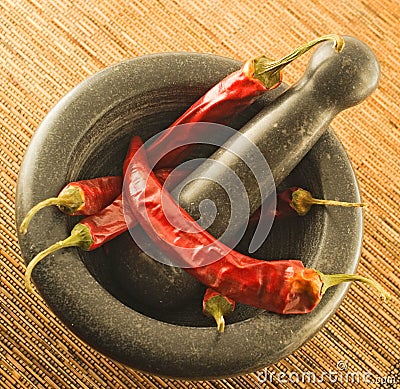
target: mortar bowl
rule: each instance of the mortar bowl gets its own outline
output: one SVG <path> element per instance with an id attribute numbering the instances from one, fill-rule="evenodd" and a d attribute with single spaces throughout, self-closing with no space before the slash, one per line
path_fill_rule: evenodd
<path id="1" fill-rule="evenodd" d="M 213 320 L 204 316 L 201 311 L 202 294 L 205 288 L 181 270 L 149 261 L 134 244 L 129 234 L 125 233 L 99 249 L 87 253 L 74 247 L 61 250 L 39 262 L 32 275 L 37 289 L 50 308 L 75 335 L 103 354 L 137 370 L 160 376 L 195 380 L 217 379 L 256 371 L 274 363 L 294 352 L 318 332 L 338 308 L 348 289 L 348 284 L 330 289 L 314 312 L 304 315 L 278 315 L 239 304 L 227 321 L 225 333 L 218 334 Z M 144 141 L 167 127 L 207 90 L 225 76 L 241 66 L 238 61 L 210 54 L 188 53 L 164 53 L 140 57 L 113 65 L 88 78 L 67 94 L 49 113 L 36 132 L 27 150 L 18 178 L 16 209 L 17 227 L 30 207 L 43 199 L 54 196 L 70 181 L 121 173 L 123 160 L 131 137 L 139 134 Z M 305 265 L 329 273 L 355 273 L 360 254 L 362 238 L 362 210 L 353 209 L 314 207 L 306 217 L 274 224 L 268 238 L 254 256 L 265 259 L 302 259 Z M 317 197 L 358 202 L 360 197 L 356 179 L 347 154 L 333 131 L 329 129 L 283 183 L 282 187 L 296 185 L 308 189 Z M 27 263 L 40 251 L 57 241 L 65 238 L 79 218 L 67 216 L 55 208 L 46 208 L 35 216 L 26 235 L 18 237 L 23 257 Z M 237 129 L 284 91 L 284 85 L 260 98 L 231 125 Z M 246 236 L 237 249 L 245 251 Z M 175 278 L 172 285 L 167 282 L 173 272 Z"/>

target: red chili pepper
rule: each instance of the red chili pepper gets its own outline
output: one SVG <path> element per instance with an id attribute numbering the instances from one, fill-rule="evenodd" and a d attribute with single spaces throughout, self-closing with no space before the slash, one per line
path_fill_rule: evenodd
<path id="1" fill-rule="evenodd" d="M 276 209 L 274 213 L 275 220 L 280 220 L 293 217 L 306 215 L 314 204 L 315 204 L 350 207 L 361 207 L 368 206 L 364 203 L 353 203 L 328 200 L 314 199 L 310 192 L 304 189 L 297 187 L 291 187 L 277 194 Z M 234 304 L 233 300 L 215 291 L 214 292 L 219 297 L 212 300 L 212 305 L 208 305 L 204 309 L 204 302 L 206 299 L 210 299 L 212 289 L 208 287 L 203 299 L 203 310 L 206 315 L 209 314 L 213 315 L 218 323 L 223 321 L 223 315 L 222 320 L 217 318 L 225 313 L 230 313 L 228 307 L 231 306 L 234 311 Z M 270 209 L 261 207 L 249 218 L 249 224 L 252 225 L 257 223 L 260 217 L 260 213 L 263 209 L 267 209 L 267 213 L 272 211 Z"/>
<path id="2" fill-rule="evenodd" d="M 92 215 L 108 205 L 121 193 L 122 187 L 122 177 L 118 176 L 108 176 L 106 177 L 96 178 L 87 180 L 83 180 L 70 183 L 63 188 L 57 197 L 50 198 L 43 201 L 34 206 L 26 215 L 20 226 L 20 233 L 25 234 L 31 220 L 36 213 L 43 208 L 52 205 L 56 205 L 61 211 L 70 215 Z"/>
<path id="3" fill-rule="evenodd" d="M 168 167 L 176 167 L 189 153 L 191 148 L 187 145 L 172 149 L 176 141 L 173 135 L 175 125 L 187 123 L 202 122 L 213 122 L 223 124 L 227 123 L 255 101 L 259 95 L 278 86 L 281 82 L 283 68 L 316 45 L 324 41 L 333 40 L 336 51 L 341 51 L 344 45 L 343 37 L 336 35 L 325 35 L 307 43 L 301 46 L 288 55 L 275 62 L 263 56 L 248 60 L 240 70 L 229 75 L 217 84 L 195 103 L 150 145 L 147 151 L 149 157 L 163 155 L 163 150 L 168 149 L 173 150 L 157 162 L 156 168 Z M 20 229 L 21 233 L 25 234 L 29 223 L 35 213 L 45 206 L 52 205 L 58 205 L 61 210 L 72 215 L 92 215 L 110 203 L 119 194 L 111 191 L 102 180 L 106 180 L 106 178 L 71 183 L 64 188 L 58 197 L 46 200 L 33 208 L 28 214 L 22 223 Z M 190 141 L 190 127 L 186 127 L 185 131 L 187 140 Z M 181 139 L 183 132 L 179 131 Z M 114 180 L 120 180 L 114 176 Z M 109 198 L 105 194 L 110 194 Z"/>
<path id="4" fill-rule="evenodd" d="M 95 179 L 75 181 L 68 184 L 63 188 L 57 197 L 47 199 L 39 203 L 30 210 L 20 225 L 20 232 L 25 235 L 29 224 L 34 215 L 41 209 L 47 206 L 56 205 L 62 211 L 70 215 L 93 215 L 101 211 L 106 207 L 111 204 L 116 197 L 121 195 L 123 178 L 120 176 L 108 176 Z M 125 161 L 129 161 L 131 157 L 129 149 Z M 124 162 L 123 171 L 125 171 L 128 163 Z M 160 171 L 161 176 L 165 176 L 165 172 Z M 105 218 L 108 219 L 108 212 L 107 210 Z M 110 209 L 118 209 L 115 205 Z M 115 203 L 118 205 L 119 201 Z"/>
<path id="5" fill-rule="evenodd" d="M 298 216 L 305 216 L 310 210 L 313 205 L 326 205 L 331 206 L 354 207 L 366 207 L 367 203 L 356 203 L 319 199 L 314 198 L 310 192 L 300 187 L 291 187 L 277 194 L 276 210 L 274 212 L 275 219 L 283 219 Z M 267 208 L 260 207 L 249 219 L 249 224 L 254 224 L 259 220 L 262 209 L 267 209 L 267 213 L 272 211 Z"/>
<path id="6" fill-rule="evenodd" d="M 175 142 L 173 135 L 175 125 L 202 121 L 224 123 L 251 104 L 261 93 L 274 88 L 281 83 L 281 71 L 288 64 L 316 45 L 324 41 L 333 40 L 336 51 L 341 51 L 344 44 L 343 38 L 337 35 L 325 35 L 301 46 L 288 55 L 277 61 L 273 61 L 263 56 L 246 62 L 241 70 L 228 76 L 215 86 L 191 107 L 152 143 L 147 150 L 150 157 L 162 155 L 164 149 L 173 149 Z M 30 275 L 34 266 L 45 256 L 59 248 L 77 246 L 87 250 L 94 248 L 122 232 L 123 226 L 118 216 L 114 219 L 110 220 L 111 215 L 122 212 L 120 200 L 116 199 L 114 203 L 107 209 L 94 216 L 88 223 L 92 227 L 92 231 L 82 222 L 77 224 L 71 232 L 71 236 L 63 241 L 59 242 L 40 253 L 28 264 L 26 279 L 28 289 L 30 289 Z M 157 163 L 156 167 L 175 166 L 189 153 L 189 146 L 181 146 L 166 155 Z M 188 141 L 190 138 L 190 130 L 188 127 L 187 132 Z"/>
<path id="7" fill-rule="evenodd" d="M 128 228 L 124 212 L 122 202 L 122 195 L 120 194 L 112 203 L 98 212 L 83 219 L 75 225 L 70 234 L 65 240 L 58 242 L 36 255 L 32 260 L 28 266 L 26 274 L 26 284 L 28 289 L 31 290 L 29 285 L 31 273 L 36 264 L 49 254 L 62 248 L 71 247 L 78 247 L 86 251 L 91 251 L 102 246 L 105 243 L 125 232 Z M 275 217 L 280 218 L 297 215 L 296 211 L 291 206 L 291 193 L 293 193 L 293 188 L 281 192 L 278 196 L 277 207 L 276 206 Z M 155 174 L 162 185 L 172 172 L 172 169 L 158 169 Z M 174 181 L 179 182 L 190 173 L 182 169 L 174 171 Z M 256 223 L 259 218 L 260 211 L 259 210 L 250 217 L 250 223 Z M 129 154 L 124 163 L 124 172 L 129 164 L 125 162 L 130 160 L 131 156 Z M 129 228 L 135 227 L 136 222 L 133 218 L 129 224 Z M 173 187 L 173 182 L 170 183 Z"/>
<path id="8" fill-rule="evenodd" d="M 71 232 L 71 235 L 63 241 L 66 247 L 76 246 L 81 248 L 86 251 L 91 251 L 99 247 L 126 231 L 128 227 L 126 219 L 130 215 L 125 215 L 122 203 L 122 193 L 110 205 L 99 212 L 93 215 L 88 216 L 75 225 Z M 159 182 L 163 184 L 171 172 L 171 169 L 161 169 L 155 173 Z M 181 170 L 174 178 L 178 180 L 182 178 L 185 172 Z M 132 218 L 128 223 L 130 228 L 136 225 L 136 221 Z M 57 249 L 62 248 L 60 243 L 56 243 Z M 47 250 L 53 251 L 50 246 Z"/>
<path id="9" fill-rule="evenodd" d="M 70 247 L 78 247 L 86 251 L 91 251 L 101 246 L 112 239 L 126 231 L 128 227 L 126 220 L 129 216 L 124 214 L 124 209 L 122 203 L 122 194 L 120 194 L 112 203 L 95 214 L 88 216 L 75 225 L 71 231 L 70 236 L 65 239 L 54 244 L 37 254 L 28 264 L 25 275 L 25 284 L 29 292 L 32 291 L 30 280 L 32 271 L 37 264 L 48 255 L 63 248 Z M 171 169 L 160 169 L 156 174 L 160 182 L 164 183 L 171 172 Z M 174 179 L 178 182 L 187 174 L 184 170 L 178 170 L 174 175 Z M 128 224 L 132 227 L 136 224 L 135 220 L 131 219 Z M 126 160 L 130 160 L 128 151 L 128 156 Z"/>
<path id="10" fill-rule="evenodd" d="M 334 41 L 335 48 L 339 53 L 344 45 L 343 37 L 331 34 L 320 37 L 301 46 L 288 55 L 276 61 L 270 59 L 263 56 L 246 61 L 240 70 L 229 75 L 212 88 L 196 102 L 184 113 L 147 148 L 147 155 L 151 165 L 157 162 L 156 168 L 169 167 L 175 167 L 190 154 L 191 147 L 185 145 L 174 149 L 177 141 L 173 135 L 175 125 L 198 122 L 212 122 L 220 124 L 227 124 L 236 116 L 255 101 L 260 95 L 279 86 L 282 80 L 282 71 L 284 67 L 319 43 L 330 40 Z M 165 149 L 172 150 L 158 162 L 152 160 L 152 156 L 162 156 Z M 184 129 L 186 137 L 190 141 L 190 125 Z M 181 138 L 185 136 L 181 128 L 179 133 Z"/>
<path id="11" fill-rule="evenodd" d="M 211 288 L 207 288 L 207 289 L 203 297 L 203 313 L 207 316 L 213 317 L 217 324 L 217 328 L 218 332 L 222 333 L 225 329 L 225 321 L 224 317 L 231 314 L 235 308 L 235 302 L 231 299 L 225 296 Z"/>
<path id="12" fill-rule="evenodd" d="M 128 196 L 127 200 L 131 211 L 151 240 L 173 259 L 179 261 L 179 265 L 205 285 L 236 301 L 273 312 L 284 314 L 301 314 L 310 312 L 315 308 L 328 288 L 343 282 L 360 281 L 375 286 L 385 298 L 389 295 L 375 282 L 359 275 L 349 274 L 339 274 L 327 275 L 313 269 L 305 268 L 300 260 L 281 260 L 269 262 L 252 258 L 231 250 L 194 222 L 188 213 L 180 207 L 169 193 L 163 192 L 162 187 L 157 178 L 148 166 L 140 141 L 138 137 L 135 141 L 138 151 L 128 169 L 126 175 Z M 179 216 L 179 227 L 171 225 L 166 215 L 165 210 L 171 215 Z M 142 211 L 142 206 L 145 210 L 146 216 Z"/>

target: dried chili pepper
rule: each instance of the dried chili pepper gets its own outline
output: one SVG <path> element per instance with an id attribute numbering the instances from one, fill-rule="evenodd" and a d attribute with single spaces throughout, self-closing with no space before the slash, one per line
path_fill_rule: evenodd
<path id="1" fill-rule="evenodd" d="M 218 332 L 222 333 L 225 329 L 225 321 L 224 317 L 231 314 L 235 308 L 235 302 L 231 299 L 225 296 L 211 288 L 207 288 L 205 293 L 203 297 L 203 312 L 206 316 L 213 317 L 217 324 L 217 328 Z"/>
<path id="2" fill-rule="evenodd" d="M 85 218 L 75 225 L 70 234 L 65 240 L 57 242 L 53 245 L 36 255 L 28 266 L 26 274 L 26 284 L 28 289 L 31 290 L 29 285 L 31 273 L 36 264 L 48 255 L 62 248 L 71 247 L 78 247 L 86 251 L 91 251 L 127 231 L 126 216 L 123 211 L 122 196 L 120 193 L 112 203 L 98 212 Z M 294 188 L 290 188 L 278 194 L 278 199 L 275 213 L 275 217 L 280 218 L 297 215 L 299 215 L 291 205 L 291 194 Z M 170 168 L 158 169 L 155 173 L 159 181 L 163 184 L 172 172 Z M 174 181 L 179 182 L 190 173 L 182 169 L 174 172 Z M 260 209 L 250 217 L 250 224 L 258 222 Z M 132 218 L 129 228 L 131 228 L 137 223 Z M 126 162 L 130 159 L 126 157 Z M 103 194 L 99 194 L 100 198 Z M 78 181 L 79 184 L 83 181 Z M 171 185 L 174 185 L 172 181 Z"/>
<path id="3" fill-rule="evenodd" d="M 86 251 L 91 251 L 101 246 L 112 239 L 126 231 L 128 227 L 122 204 L 122 194 L 119 195 L 112 203 L 95 214 L 87 216 L 74 226 L 69 237 L 50 246 L 36 255 L 28 264 L 25 275 L 25 284 L 28 291 L 32 291 L 30 280 L 33 269 L 41 260 L 50 254 L 63 248 L 72 247 L 78 247 Z M 164 182 L 171 171 L 170 169 L 161 169 L 156 172 L 159 182 Z M 133 227 L 136 223 L 132 218 L 129 222 L 129 227 Z M 179 175 L 176 175 L 177 179 L 179 179 Z"/>
<path id="4" fill-rule="evenodd" d="M 25 284 L 28 291 L 32 292 L 31 280 L 31 274 L 35 266 L 44 258 L 48 255 L 60 249 L 70 247 L 78 247 L 86 251 L 90 251 L 100 246 L 109 240 L 127 230 L 125 218 L 122 212 L 122 196 L 120 195 L 114 202 L 96 214 L 88 216 L 75 225 L 71 231 L 70 236 L 63 240 L 59 241 L 37 254 L 29 263 L 26 269 L 25 276 Z"/>
<path id="5" fill-rule="evenodd" d="M 281 219 L 298 216 L 305 216 L 310 210 L 313 205 L 341 206 L 342 207 L 366 207 L 367 203 L 355 203 L 332 200 L 318 199 L 314 198 L 310 192 L 300 187 L 291 187 L 282 191 L 277 194 L 276 210 L 273 212 L 276 219 Z M 259 219 L 263 208 L 261 206 L 256 212 L 252 214 L 249 220 L 250 225 L 256 223 Z M 272 212 L 267 207 L 267 212 Z"/>
<path id="6" fill-rule="evenodd" d="M 307 214 L 310 210 L 313 205 L 338 206 L 343 207 L 365 207 L 368 205 L 365 203 L 354 203 L 341 201 L 320 199 L 313 198 L 312 194 L 308 191 L 304 189 L 297 187 L 292 187 L 287 191 L 291 192 L 291 200 L 289 201 L 289 205 L 298 215 L 303 216 Z"/>
<path id="7" fill-rule="evenodd" d="M 34 206 L 26 215 L 20 226 L 20 233 L 25 234 L 31 220 L 36 213 L 43 208 L 52 205 L 56 205 L 63 212 L 72 216 L 79 215 L 93 215 L 102 210 L 113 202 L 116 197 L 121 195 L 123 178 L 120 176 L 108 176 L 97 178 L 71 182 L 62 189 L 57 197 L 50 198 L 43 201 Z M 160 176 L 165 176 L 166 172 L 160 170 Z M 127 167 L 124 164 L 124 169 Z"/>
<path id="8" fill-rule="evenodd" d="M 277 196 L 276 208 L 274 212 L 274 216 L 276 220 L 284 219 L 299 216 L 305 216 L 314 204 L 350 207 L 364 207 L 368 204 L 362 203 L 354 203 L 329 200 L 314 199 L 310 192 L 299 187 L 291 187 L 278 193 Z M 207 315 L 213 315 L 218 324 L 217 316 L 218 317 L 225 313 L 230 313 L 229 306 L 233 312 L 234 306 L 234 302 L 233 300 L 215 291 L 213 292 L 220 297 L 214 299 L 211 306 L 204 308 L 204 301 L 208 301 L 210 295 L 212 290 L 214 289 L 208 288 L 203 298 L 203 312 Z M 257 223 L 260 217 L 260 213 L 263 209 L 267 209 L 267 213 L 272 211 L 268 207 L 264 208 L 260 207 L 249 219 L 249 224 L 251 225 Z M 216 313 L 217 317 L 212 313 Z"/>
<path id="9" fill-rule="evenodd" d="M 224 123 L 253 103 L 259 95 L 278 86 L 281 82 L 281 72 L 284 67 L 319 43 L 330 40 L 334 41 L 334 48 L 340 53 L 344 45 L 343 37 L 336 35 L 325 35 L 299 47 L 290 54 L 277 61 L 273 61 L 263 56 L 256 59 L 248 60 L 239 71 L 233 73 L 217 84 L 193 105 L 151 144 L 147 150 L 149 157 L 162 155 L 164 149 L 171 148 L 175 143 L 174 137 L 171 135 L 178 124 L 198 122 L 202 121 Z M 111 205 L 91 218 L 87 218 L 77 224 L 71 232 L 71 236 L 62 241 L 55 244 L 37 255 L 28 265 L 26 275 L 27 288 L 31 290 L 30 281 L 31 273 L 35 265 L 48 254 L 63 247 L 80 247 L 85 250 L 91 250 L 121 233 L 126 226 L 118 216 L 112 222 L 109 217 L 122 214 L 121 199 L 117 198 Z M 186 157 L 190 150 L 189 146 L 181 146 L 169 153 L 157 162 L 156 168 L 162 168 L 168 166 L 175 166 Z M 94 240 L 89 227 L 83 223 L 87 221 L 94 231 L 94 237 L 99 238 Z M 187 131 L 187 136 L 190 140 L 190 131 Z"/>
<path id="10" fill-rule="evenodd" d="M 137 152 L 126 173 L 127 200 L 131 211 L 151 240 L 188 272 L 205 285 L 238 302 L 281 314 L 302 314 L 310 312 L 317 306 L 326 290 L 330 287 L 345 282 L 360 281 L 371 285 L 379 290 L 384 299 L 390 296 L 376 282 L 356 274 L 324 274 L 314 269 L 305 268 L 300 260 L 265 261 L 252 258 L 232 250 L 217 240 L 195 222 L 186 211 L 179 206 L 171 195 L 163 190 L 157 178 L 148 166 L 140 138 L 136 138 Z M 171 215 L 179 215 L 179 227 L 171 225 L 165 210 Z"/>
<path id="11" fill-rule="evenodd" d="M 26 215 L 20 226 L 20 233 L 25 234 L 31 220 L 36 213 L 43 208 L 51 205 L 55 205 L 63 212 L 70 215 L 92 215 L 99 211 L 108 205 L 121 193 L 122 185 L 122 177 L 118 176 L 109 176 L 86 180 L 82 180 L 70 183 L 63 188 L 57 197 L 50 198 L 43 201 L 34 206 Z"/>
<path id="12" fill-rule="evenodd" d="M 319 37 L 299 47 L 288 55 L 276 61 L 263 56 L 246 61 L 241 69 L 227 76 L 213 87 L 185 112 L 147 148 L 147 156 L 152 167 L 156 163 L 156 168 L 177 166 L 181 161 L 189 155 L 191 148 L 187 145 L 174 148 L 176 141 L 173 135 L 174 127 L 180 124 L 199 122 L 212 122 L 220 124 L 227 124 L 236 116 L 255 101 L 260 95 L 279 86 L 282 80 L 282 71 L 284 67 L 319 43 L 326 41 L 333 41 L 335 49 L 339 52 L 343 49 L 344 41 L 342 36 L 332 34 Z M 161 156 L 166 149 L 171 150 L 159 162 L 152 160 L 153 156 Z M 181 138 L 185 131 L 188 142 L 190 139 L 190 126 L 179 132 Z"/>

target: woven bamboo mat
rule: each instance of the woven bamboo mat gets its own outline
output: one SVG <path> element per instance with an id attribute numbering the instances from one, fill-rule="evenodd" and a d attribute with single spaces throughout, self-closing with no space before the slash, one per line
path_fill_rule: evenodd
<path id="1" fill-rule="evenodd" d="M 118 0 L 0 0 L 0 62 L 1 188 L 0 251 L 1 257 L 0 354 L 0 386 L 6 388 L 246 388 L 292 388 L 399 387 L 400 353 L 399 319 L 400 257 L 400 91 L 399 87 L 400 71 L 400 3 L 396 0 L 311 1 L 273 0 L 181 0 L 138 1 Z M 354 285 L 338 311 L 322 331 L 298 351 L 263 372 L 212 382 L 187 382 L 164 379 L 134 371 L 101 355 L 75 337 L 48 309 L 39 295 L 25 293 L 22 281 L 25 268 L 17 243 L 14 215 L 15 186 L 20 165 L 31 137 L 50 108 L 70 89 L 88 76 L 113 63 L 147 53 L 170 51 L 210 52 L 242 60 L 264 53 L 276 59 L 296 46 L 317 36 L 334 32 L 356 36 L 373 48 L 381 64 L 382 76 L 379 89 L 363 104 L 341 114 L 333 121 L 333 127 L 345 146 L 353 163 L 364 199 L 370 205 L 365 214 L 365 236 L 359 273 L 377 280 L 393 294 L 392 302 L 381 304 L 371 289 L 362 285 Z M 291 83 L 300 77 L 307 61 L 307 55 L 290 66 L 286 73 L 286 82 Z M 360 379 L 358 384 L 350 383 L 338 376 L 327 379 L 327 372 L 354 372 Z M 302 373 L 313 372 L 322 382 L 311 384 L 301 380 Z M 383 383 L 397 378 L 397 383 Z"/>

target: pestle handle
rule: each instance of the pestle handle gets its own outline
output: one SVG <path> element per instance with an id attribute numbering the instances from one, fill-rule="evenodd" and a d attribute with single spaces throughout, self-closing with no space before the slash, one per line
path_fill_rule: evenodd
<path id="1" fill-rule="evenodd" d="M 372 50 L 364 43 L 353 37 L 346 36 L 344 49 L 338 54 L 330 44 L 323 44 L 315 51 L 302 78 L 252 119 L 236 134 L 231 138 L 204 163 L 197 168 L 172 194 L 178 199 L 181 206 L 197 220 L 201 217 L 199 206 L 203 200 L 212 200 L 217 216 L 208 231 L 218 238 L 225 231 L 230 221 L 231 209 L 228 197 L 220 183 L 228 176 L 227 172 L 231 170 L 240 178 L 246 190 L 251 214 L 255 211 L 261 204 L 287 176 L 313 146 L 328 127 L 333 118 L 343 110 L 360 103 L 374 91 L 378 84 L 380 71 L 378 62 Z M 251 143 L 255 144 L 268 162 L 274 181 L 268 180 L 259 182 L 239 156 L 248 156 L 255 151 Z M 234 221 L 239 229 L 247 222 L 248 214 Z M 243 135 L 252 142 L 243 142 Z"/>

